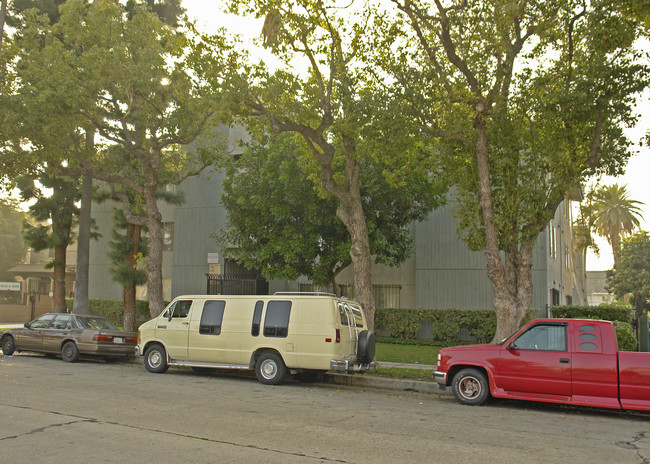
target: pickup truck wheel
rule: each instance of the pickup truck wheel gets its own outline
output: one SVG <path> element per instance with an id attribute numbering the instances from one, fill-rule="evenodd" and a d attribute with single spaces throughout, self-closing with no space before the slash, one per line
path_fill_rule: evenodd
<path id="1" fill-rule="evenodd" d="M 11 356 L 15 351 L 15 343 L 14 338 L 10 335 L 5 335 L 2 339 L 1 348 L 2 346 L 2 351 L 5 356 Z"/>
<path id="2" fill-rule="evenodd" d="M 262 384 L 271 385 L 278 385 L 283 381 L 287 373 L 287 369 L 281 357 L 275 353 L 269 352 L 261 355 L 256 362 L 255 370 L 257 378 Z"/>
<path id="3" fill-rule="evenodd" d="M 472 368 L 468 368 L 460 370 L 454 377 L 452 383 L 452 390 L 455 397 L 461 404 L 470 405 L 481 405 L 489 398 L 489 385 L 485 374 L 479 370 Z"/>
<path id="4" fill-rule="evenodd" d="M 163 346 L 157 344 L 149 347 L 145 350 L 144 359 L 144 365 L 146 369 L 150 372 L 155 373 L 161 373 L 165 372 L 168 368 L 166 352 Z"/>

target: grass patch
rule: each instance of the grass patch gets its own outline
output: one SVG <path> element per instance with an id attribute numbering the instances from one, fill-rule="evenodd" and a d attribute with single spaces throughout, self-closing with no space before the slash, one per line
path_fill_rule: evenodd
<path id="1" fill-rule="evenodd" d="M 377 342 L 376 347 L 375 356 L 377 361 L 404 363 L 436 365 L 438 352 L 442 347 L 438 346 L 403 345 L 399 344 L 385 343 Z"/>
<path id="2" fill-rule="evenodd" d="M 429 381 L 433 382 L 432 371 L 427 369 L 417 369 L 395 368 L 378 368 L 368 372 L 366 375 L 376 376 L 389 378 L 406 380 L 425 381 Z"/>

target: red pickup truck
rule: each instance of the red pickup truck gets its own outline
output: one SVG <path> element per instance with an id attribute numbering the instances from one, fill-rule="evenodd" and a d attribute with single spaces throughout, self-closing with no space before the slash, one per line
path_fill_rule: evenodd
<path id="1" fill-rule="evenodd" d="M 439 351 L 437 368 L 433 375 L 443 389 L 451 385 L 455 398 L 462 404 L 477 405 L 484 403 L 490 395 L 494 397 L 621 409 L 650 410 L 650 353 L 618 352 L 614 326 L 610 321 L 570 319 L 538 319 L 527 324 L 511 337 L 496 345 L 476 345 L 445 348 Z"/>

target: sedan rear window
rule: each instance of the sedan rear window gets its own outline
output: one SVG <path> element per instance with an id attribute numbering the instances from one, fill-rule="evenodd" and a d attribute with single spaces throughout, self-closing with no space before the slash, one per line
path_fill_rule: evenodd
<path id="1" fill-rule="evenodd" d="M 106 319 L 99 317 L 91 317 L 77 317 L 76 320 L 77 323 L 80 328 L 89 329 L 99 329 L 120 330 Z"/>

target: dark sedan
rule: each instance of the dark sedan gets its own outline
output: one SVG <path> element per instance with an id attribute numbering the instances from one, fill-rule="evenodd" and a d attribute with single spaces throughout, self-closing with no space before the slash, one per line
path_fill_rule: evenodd
<path id="1" fill-rule="evenodd" d="M 7 356 L 12 355 L 15 351 L 22 352 L 35 352 L 49 354 L 60 354 L 63 360 L 67 362 L 76 362 L 80 357 L 89 355 L 103 357 L 107 360 L 132 357 L 137 343 L 137 334 L 121 331 L 105 318 L 97 316 L 59 313 L 50 313 L 42 316 L 18 329 L 10 329 L 4 332 L 0 339 L 0 344 L 3 354 Z"/>

